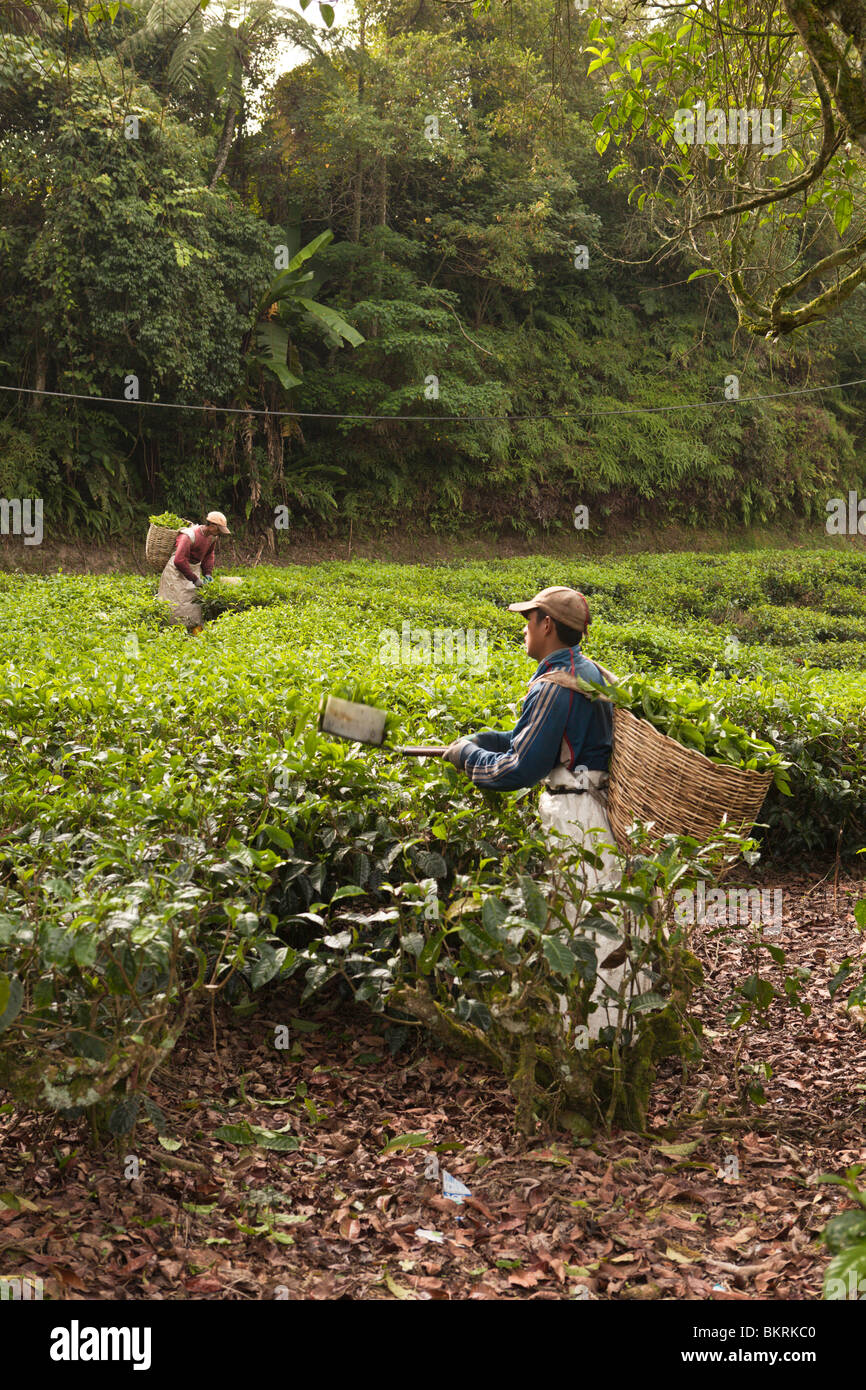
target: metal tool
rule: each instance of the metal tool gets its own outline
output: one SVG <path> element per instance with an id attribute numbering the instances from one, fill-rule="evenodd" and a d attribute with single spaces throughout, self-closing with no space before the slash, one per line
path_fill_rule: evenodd
<path id="1" fill-rule="evenodd" d="M 327 696 L 320 706 L 318 725 L 320 731 L 348 740 L 380 746 L 384 745 L 387 712 L 369 705 Z M 445 751 L 445 746 L 396 746 L 393 751 L 404 756 L 425 757 L 441 757 Z"/>
<path id="2" fill-rule="evenodd" d="M 321 731 L 349 740 L 380 746 L 384 743 L 387 712 L 372 706 L 341 699 L 327 695 L 320 706 L 318 726 Z"/>

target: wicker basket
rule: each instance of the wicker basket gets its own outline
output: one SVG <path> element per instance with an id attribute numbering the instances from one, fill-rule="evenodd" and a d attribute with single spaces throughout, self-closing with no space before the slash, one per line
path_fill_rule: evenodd
<path id="1" fill-rule="evenodd" d="M 626 709 L 615 707 L 613 713 L 613 742 L 609 774 L 608 813 L 615 840 L 622 851 L 629 848 L 627 829 L 632 821 L 654 822 L 649 838 L 656 839 L 667 833 L 686 834 L 705 840 L 717 833 L 726 815 L 728 827 L 747 835 L 753 826 L 773 780 L 772 772 L 760 773 L 714 762 L 700 752 L 687 748 Z M 551 672 L 540 678 L 580 691 L 579 683 L 563 672 Z M 616 678 L 600 667 L 606 679 L 615 684 Z"/>
<path id="2" fill-rule="evenodd" d="M 688 749 L 627 710 L 616 707 L 613 719 L 613 743 L 609 782 L 608 813 L 614 836 L 621 849 L 628 848 L 627 827 L 632 820 L 653 821 L 652 838 L 669 833 L 692 835 L 706 840 L 717 833 L 726 814 L 728 827 L 747 835 L 752 829 L 773 778 L 772 772 L 760 773 L 713 762 L 697 750 Z"/>
<path id="3" fill-rule="evenodd" d="M 151 524 L 147 533 L 145 553 L 147 563 L 152 569 L 161 571 L 174 552 L 177 531 L 170 528 Z"/>

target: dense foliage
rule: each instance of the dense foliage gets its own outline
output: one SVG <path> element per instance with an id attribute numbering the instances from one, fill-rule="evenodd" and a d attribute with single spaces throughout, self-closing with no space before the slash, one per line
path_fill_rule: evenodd
<path id="1" fill-rule="evenodd" d="M 581 584 L 595 611 L 587 650 L 616 672 L 651 672 L 654 689 L 674 692 L 685 675 L 720 702 L 730 718 L 776 746 L 790 765 L 791 798 L 772 790 L 761 817 L 764 854 L 856 851 L 866 836 L 864 676 L 851 657 L 864 616 L 863 562 L 854 556 L 793 552 L 742 557 L 649 557 L 569 568 L 544 558 L 423 568 L 356 563 L 248 571 L 241 586 L 214 583 L 202 598 L 212 615 L 198 638 L 167 624 L 153 579 L 0 576 L 0 617 L 11 639 L 0 667 L 0 800 L 0 1080 L 19 1100 L 61 1109 L 107 1105 L 121 1129 L 134 1111 L 117 1107 L 117 1096 L 139 1097 L 207 982 L 222 986 L 241 1008 L 243 996 L 296 971 L 313 987 L 338 974 L 375 1008 L 403 989 L 404 1017 L 430 1005 L 423 988 L 445 989 L 447 1022 L 474 1028 L 501 1003 L 506 976 L 525 966 L 538 1013 L 551 991 L 580 999 L 592 975 L 592 962 L 575 960 L 556 920 L 542 919 L 531 883 L 543 870 L 531 795 L 483 795 L 443 761 L 409 762 L 388 751 L 397 741 L 440 741 L 482 727 L 511 727 L 530 671 L 508 601 L 564 579 Z M 390 741 L 382 750 L 333 742 L 316 730 L 316 710 L 325 691 L 368 699 L 390 710 Z M 635 862 L 629 908 L 653 934 L 653 897 L 712 872 L 712 853 L 671 844 L 668 860 Z M 660 937 L 650 952 L 660 984 L 640 1009 L 654 1048 L 674 1045 L 655 1018 L 684 1008 L 693 975 L 684 939 L 668 957 Z M 641 1077 L 626 1078 L 608 1055 L 590 1110 L 637 1115 L 656 1054 L 647 1042 Z M 420 634 L 438 629 L 486 635 L 486 662 L 425 660 Z M 506 1027 L 490 1038 L 526 1112 L 526 1055 L 505 1046 Z M 746 620 L 776 599 L 801 621 L 777 632 Z M 407 635 L 407 665 L 381 663 L 384 637 L 394 631 Z M 548 1097 L 555 1107 L 575 1105 L 575 1078 Z M 565 1043 L 556 1031 L 544 1046 L 551 1057 Z M 814 631 L 831 620 L 836 626 L 819 642 Z M 455 925 L 460 941 L 439 950 Z"/>
<path id="2" fill-rule="evenodd" d="M 737 403 L 724 397 L 726 378 L 735 373 L 745 398 L 860 376 L 866 321 L 858 298 L 835 321 L 783 346 L 739 343 L 734 312 L 698 278 L 687 255 L 647 265 L 656 244 L 648 216 L 610 176 L 614 152 L 598 153 L 592 123 L 608 79 L 586 73 L 590 18 L 554 0 L 523 0 L 507 10 L 455 4 L 407 9 L 399 0 L 361 10 L 354 28 L 321 30 L 260 0 L 236 26 L 176 1 L 125 4 L 115 15 L 74 2 L 61 16 L 33 0 L 0 16 L 0 386 L 111 397 L 111 406 L 3 393 L 0 409 L 0 494 L 44 498 L 47 527 L 104 533 L 162 506 L 189 515 L 217 505 L 264 528 L 285 505 L 288 524 L 425 525 L 452 532 L 464 524 L 529 533 L 572 526 L 573 507 L 584 504 L 593 530 L 663 515 L 693 527 L 805 516 L 821 528 L 827 500 L 864 485 L 859 439 L 861 389 Z M 307 58 L 276 81 L 271 74 L 276 37 L 293 40 Z M 140 400 L 208 407 L 204 413 L 135 404 L 132 377 Z M 718 409 L 681 410 L 694 402 L 718 402 Z"/>
<path id="3" fill-rule="evenodd" d="M 594 121 L 600 151 L 613 144 L 625 158 L 615 168 L 633 183 L 630 196 L 649 206 L 663 246 L 687 246 L 701 267 L 695 275 L 715 275 L 735 306 L 741 326 L 754 335 L 777 339 L 834 314 L 866 280 L 863 189 L 862 58 L 851 56 L 866 17 L 862 3 L 853 0 L 842 16 L 834 9 L 805 8 L 795 0 L 713 0 L 673 7 L 658 24 L 635 26 L 628 11 L 595 16 L 589 24 L 591 71 L 606 74 L 605 100 Z"/>

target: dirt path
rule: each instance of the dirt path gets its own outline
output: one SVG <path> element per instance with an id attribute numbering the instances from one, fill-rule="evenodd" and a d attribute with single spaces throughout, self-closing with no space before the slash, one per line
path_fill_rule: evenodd
<path id="1" fill-rule="evenodd" d="M 452 561 L 480 561 L 542 555 L 561 558 L 567 566 L 585 560 L 621 557 L 636 553 L 699 551 L 722 553 L 760 549 L 825 548 L 866 552 L 866 537 L 829 537 L 803 522 L 799 527 L 758 527 L 698 532 L 689 527 L 670 525 L 627 526 L 600 536 L 569 530 L 528 536 L 468 533 L 464 535 L 445 536 L 403 528 L 379 534 L 329 536 L 300 525 L 296 531 L 277 535 L 274 548 L 261 536 L 238 534 L 220 544 L 216 565 L 230 574 L 237 567 L 257 564 L 306 565 L 360 558 L 405 564 L 437 564 Z M 128 537 L 100 542 L 48 536 L 40 546 L 25 546 L 19 537 L 0 535 L 0 572 L 39 573 L 142 574 L 157 578 L 147 565 L 144 552 L 145 522 Z"/>
<path id="2" fill-rule="evenodd" d="M 837 962 L 863 949 L 851 908 L 866 886 L 844 878 L 836 894 L 831 879 L 822 884 L 787 878 L 784 920 L 777 940 L 794 964 L 812 971 L 805 993 L 813 1011 L 809 1019 L 773 1004 L 767 1030 L 750 1030 L 739 1062 L 771 1067 L 765 1106 L 741 1108 L 733 1059 L 742 1038 L 725 1024 L 730 989 L 751 970 L 740 938 L 730 944 L 704 934 L 706 980 L 697 1004 L 706 1032 L 705 1058 L 683 1082 L 679 1067 L 667 1067 L 657 1079 L 647 1135 L 618 1133 L 579 1145 L 561 1132 L 522 1146 L 511 1133 L 512 1102 L 500 1077 L 432 1050 L 415 1037 L 392 1057 L 397 1035 L 363 1009 L 337 1002 L 300 1013 L 294 987 L 267 995 L 250 1019 L 216 1009 L 216 1053 L 209 1015 L 188 1033 L 152 1089 L 167 1118 L 166 1149 L 150 1123 L 103 1152 L 89 1152 L 79 1126 L 1 1115 L 0 1274 L 42 1276 L 46 1296 L 79 1299 L 468 1299 L 815 1299 L 828 1255 L 816 1241 L 829 1215 L 847 1205 L 837 1188 L 813 1185 L 815 1175 L 866 1161 L 866 1067 L 861 1029 L 827 993 Z M 267 1142 L 293 1147 L 268 1150 L 215 1137 L 220 1126 L 242 1126 L 235 1139 L 257 1137 L 244 1124 L 283 1135 Z M 442 1196 L 441 1168 L 462 1179 L 473 1195 L 461 1206 Z M 277 1025 L 289 1025 L 289 1048 L 274 1048 Z M 441 1179 L 430 1179 L 436 1147 Z"/>

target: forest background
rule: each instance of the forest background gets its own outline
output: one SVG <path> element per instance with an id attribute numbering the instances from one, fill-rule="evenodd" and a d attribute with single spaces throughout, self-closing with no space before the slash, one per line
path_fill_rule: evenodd
<path id="1" fill-rule="evenodd" d="M 629 197 L 630 179 L 610 175 L 621 154 L 597 134 L 601 76 L 587 76 L 588 16 L 553 0 L 524 0 L 485 12 L 459 0 L 376 0 L 337 18 L 326 3 L 314 20 L 262 0 L 233 12 L 171 0 L 117 5 L 4 5 L 0 27 L 0 494 L 43 498 L 46 532 L 100 538 L 122 533 L 162 507 L 191 518 L 214 505 L 263 533 L 279 518 L 290 533 L 411 530 L 546 533 L 572 527 L 575 506 L 586 506 L 592 531 L 666 521 L 693 528 L 806 523 L 816 540 L 824 533 L 827 500 L 866 485 L 861 449 L 863 386 L 733 403 L 725 394 L 732 373 L 746 398 L 859 379 L 866 345 L 866 309 L 858 292 L 828 321 L 776 342 L 743 332 L 727 295 L 687 249 L 659 261 L 649 205 Z M 278 77 L 274 59 L 293 44 L 301 61 Z M 114 398 L 115 405 L 32 394 L 51 391 Z M 137 402 L 208 406 L 208 411 L 169 409 Z"/>

